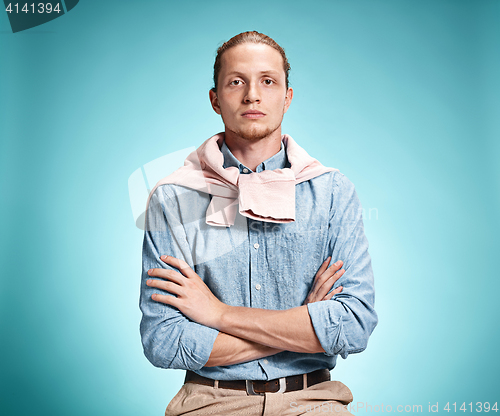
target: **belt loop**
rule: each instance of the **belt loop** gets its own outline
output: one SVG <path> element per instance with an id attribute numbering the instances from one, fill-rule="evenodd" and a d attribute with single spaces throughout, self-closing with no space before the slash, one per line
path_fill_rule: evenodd
<path id="1" fill-rule="evenodd" d="M 286 377 L 281 377 L 283 378 L 279 378 L 279 391 L 278 389 L 277 393 L 285 393 L 286 391 Z"/>
<path id="2" fill-rule="evenodd" d="M 214 388 L 217 389 L 219 388 L 219 380 L 214 380 Z"/>
<path id="3" fill-rule="evenodd" d="M 308 387 L 307 384 L 307 378 L 308 374 L 306 373 L 304 373 L 303 376 L 303 389 L 306 389 Z"/>

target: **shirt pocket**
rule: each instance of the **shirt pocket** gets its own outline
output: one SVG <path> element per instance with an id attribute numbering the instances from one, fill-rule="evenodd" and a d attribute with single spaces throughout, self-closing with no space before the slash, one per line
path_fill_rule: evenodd
<path id="1" fill-rule="evenodd" d="M 277 282 L 281 308 L 285 309 L 302 305 L 312 285 L 315 275 L 324 259 L 322 258 L 326 243 L 326 229 L 320 228 L 318 229 L 304 230 L 288 232 L 279 232 L 274 234 L 273 240 L 275 248 L 275 252 L 274 261 L 270 263 L 270 269 Z"/>

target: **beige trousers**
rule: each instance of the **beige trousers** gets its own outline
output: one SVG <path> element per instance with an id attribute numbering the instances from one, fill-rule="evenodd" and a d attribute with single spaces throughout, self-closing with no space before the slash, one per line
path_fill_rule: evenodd
<path id="1" fill-rule="evenodd" d="M 348 387 L 338 381 L 325 381 L 302 390 L 284 393 L 265 393 L 265 395 L 248 395 L 246 391 L 217 388 L 190 383 L 186 383 L 167 406 L 164 416 L 190 415 L 188 416 L 223 415 L 284 416 L 309 415 L 313 416 L 320 415 L 338 415 L 347 416 L 352 414 L 347 411 L 347 406 L 353 399 L 351 392 Z"/>

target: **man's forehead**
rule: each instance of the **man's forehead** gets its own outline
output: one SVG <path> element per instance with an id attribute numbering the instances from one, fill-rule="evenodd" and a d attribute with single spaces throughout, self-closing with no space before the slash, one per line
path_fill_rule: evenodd
<path id="1" fill-rule="evenodd" d="M 282 71 L 274 69 L 266 69 L 255 71 L 249 71 L 248 68 L 243 68 L 240 70 L 236 69 L 232 69 L 224 75 L 229 76 L 242 76 L 246 75 L 250 72 L 255 73 L 257 73 L 261 75 L 281 75 Z"/>
<path id="2" fill-rule="evenodd" d="M 231 67 L 235 67 L 239 65 L 244 66 L 250 64 L 255 65 L 261 63 L 265 67 L 261 69 L 267 69 L 267 67 L 282 66 L 283 59 L 280 53 L 276 49 L 264 44 L 258 44 L 246 43 L 232 47 L 225 51 L 221 57 L 221 61 L 226 65 L 230 65 Z"/>

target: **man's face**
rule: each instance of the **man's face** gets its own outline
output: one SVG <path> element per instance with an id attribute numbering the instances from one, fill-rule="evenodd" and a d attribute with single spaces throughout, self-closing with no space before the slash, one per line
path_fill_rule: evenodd
<path id="1" fill-rule="evenodd" d="M 226 129 L 247 140 L 259 140 L 268 136 L 280 128 L 284 113 L 287 111 L 292 99 L 293 93 L 291 88 L 286 89 L 285 80 L 285 72 L 283 68 L 283 60 L 280 53 L 272 47 L 264 44 L 245 43 L 226 50 L 221 58 L 221 69 L 219 74 L 217 94 L 210 91 L 211 102 L 215 111 L 221 115 Z"/>

